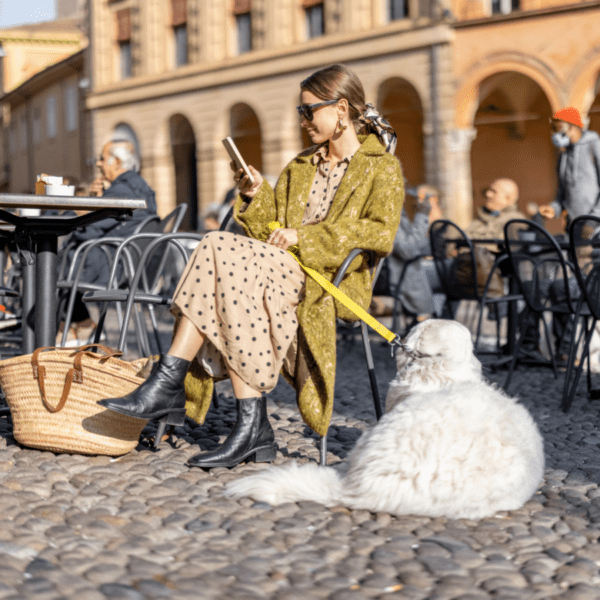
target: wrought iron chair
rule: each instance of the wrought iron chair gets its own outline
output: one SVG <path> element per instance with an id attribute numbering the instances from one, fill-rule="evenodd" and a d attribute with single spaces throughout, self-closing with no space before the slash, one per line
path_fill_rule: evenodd
<path id="1" fill-rule="evenodd" d="M 482 325 L 482 321 L 485 307 L 513 302 L 522 299 L 521 295 L 515 294 L 508 294 L 497 297 L 489 297 L 490 287 L 494 278 L 502 274 L 502 269 L 507 259 L 506 254 L 499 254 L 494 260 L 490 270 L 485 279 L 485 283 L 482 291 L 479 289 L 483 274 L 478 272 L 478 267 L 475 246 L 473 242 L 459 226 L 451 221 L 443 219 L 435 221 L 430 225 L 430 241 L 433 259 L 446 298 L 443 315 L 454 320 L 456 316 L 456 307 L 461 300 L 469 300 L 477 302 L 479 309 L 474 348 L 478 352 Z M 497 329 L 497 350 L 499 353 L 500 327 L 500 317 L 496 319 Z"/>
<path id="2" fill-rule="evenodd" d="M 505 224 L 505 241 L 512 268 L 512 275 L 516 281 L 525 301 L 525 307 L 521 317 L 524 323 L 536 323 L 541 320 L 544 328 L 548 351 L 555 376 L 557 376 L 555 352 L 552 348 L 550 332 L 543 314 L 551 313 L 553 318 L 567 321 L 574 316 L 576 320 L 585 313 L 582 300 L 578 304 L 579 294 L 573 295 L 572 283 L 576 281 L 574 267 L 565 257 L 565 254 L 558 243 L 547 230 L 532 221 L 523 219 L 514 219 Z M 517 342 L 516 347 L 503 389 L 508 390 L 519 352 L 525 336 L 523 331 Z M 569 343 L 575 344 L 575 330 Z M 531 320 L 529 315 L 534 315 L 537 319 Z M 559 346 L 563 340 L 556 340 Z"/>
<path id="3" fill-rule="evenodd" d="M 588 399 L 593 400 L 600 399 L 600 390 L 595 390 L 591 388 L 590 344 L 597 322 L 600 318 L 600 218 L 589 215 L 584 215 L 574 219 L 569 226 L 570 255 L 575 274 L 581 291 L 581 296 L 577 304 L 578 316 L 584 314 L 582 331 L 578 342 L 571 345 L 561 407 L 565 413 L 570 409 L 577 387 L 585 361 L 587 360 L 587 381 Z M 578 349 L 583 341 L 583 345 L 579 365 L 575 364 Z"/>
<path id="4" fill-rule="evenodd" d="M 181 204 L 164 218 L 158 220 L 153 217 L 146 219 L 137 229 L 136 233 L 128 238 L 129 242 L 135 237 L 135 244 L 127 243 L 121 252 L 115 252 L 114 248 L 120 248 L 124 240 L 120 238 L 107 238 L 86 242 L 78 248 L 73 258 L 71 266 L 65 279 L 59 282 L 59 288 L 70 290 L 64 318 L 64 329 L 62 343 L 64 344 L 67 336 L 77 292 L 89 292 L 123 288 L 119 296 L 121 303 L 126 299 L 126 289 L 134 274 L 143 251 L 152 237 L 178 231 L 188 205 Z M 93 249 L 99 247 L 106 256 L 107 264 L 111 266 L 111 278 L 108 284 L 103 286 L 85 283 L 80 281 L 87 256 Z M 150 289 L 156 291 L 163 271 L 169 260 L 169 248 L 161 256 L 154 255 L 146 267 Z M 146 351 L 149 347 L 148 340 L 139 310 L 136 310 L 136 330 L 138 334 L 138 343 Z M 156 317 L 150 305 L 149 310 L 155 333 L 157 328 Z M 101 318 L 103 324 L 108 304 L 104 303 L 101 308 Z M 115 299 L 119 320 L 122 321 L 119 300 Z M 121 263 L 124 267 L 121 273 L 118 268 Z M 122 276 L 121 280 L 117 282 L 117 276 Z"/>

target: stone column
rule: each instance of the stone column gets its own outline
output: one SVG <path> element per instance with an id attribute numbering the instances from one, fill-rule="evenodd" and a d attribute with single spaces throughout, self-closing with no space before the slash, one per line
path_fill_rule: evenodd
<path id="1" fill-rule="evenodd" d="M 230 160 L 221 142 L 222 137 L 216 136 L 211 130 L 198 138 L 196 150 L 198 179 L 198 209 L 199 215 L 203 215 L 207 207 L 211 204 L 222 201 L 226 193 L 233 185 L 233 175 L 229 165 Z"/>
<path id="2" fill-rule="evenodd" d="M 475 128 L 461 128 L 447 131 L 444 137 L 446 163 L 446 170 L 445 185 L 443 191 L 447 217 L 463 228 L 471 222 L 473 213 L 473 198 L 471 168 L 471 146 L 477 132 Z"/>
<path id="3" fill-rule="evenodd" d="M 276 126 L 266 127 L 263 131 L 262 151 L 263 160 L 263 173 L 278 178 L 283 169 L 301 150 L 300 128 L 291 120 L 284 119 L 284 122 L 280 121 L 274 124 Z"/>

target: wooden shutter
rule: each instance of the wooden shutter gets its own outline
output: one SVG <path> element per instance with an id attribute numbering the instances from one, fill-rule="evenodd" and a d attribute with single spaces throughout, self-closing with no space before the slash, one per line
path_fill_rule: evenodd
<path id="1" fill-rule="evenodd" d="M 181 25 L 187 23 L 187 0 L 171 0 L 172 8 L 172 25 L 173 27 Z"/>
<path id="2" fill-rule="evenodd" d="M 236 15 L 243 14 L 251 12 L 252 6 L 252 0 L 234 0 L 233 7 L 233 13 Z"/>
<path id="3" fill-rule="evenodd" d="M 116 15 L 117 19 L 117 42 L 123 42 L 131 40 L 131 13 L 130 9 L 126 9 L 117 11 Z"/>

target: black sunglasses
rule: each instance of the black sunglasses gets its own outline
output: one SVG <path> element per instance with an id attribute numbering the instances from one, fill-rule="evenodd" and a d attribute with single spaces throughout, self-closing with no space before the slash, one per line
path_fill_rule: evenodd
<path id="1" fill-rule="evenodd" d="M 305 118 L 308 121 L 312 121 L 314 116 L 313 110 L 324 106 L 336 104 L 340 100 L 331 100 L 318 103 L 310 104 L 302 104 L 296 107 L 298 112 L 300 116 Z"/>

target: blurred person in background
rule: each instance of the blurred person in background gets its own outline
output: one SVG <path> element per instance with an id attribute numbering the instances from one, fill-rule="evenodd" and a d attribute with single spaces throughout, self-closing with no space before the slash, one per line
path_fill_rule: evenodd
<path id="1" fill-rule="evenodd" d="M 441 316 L 444 300 L 443 293 L 433 260 L 425 258 L 414 260 L 421 256 L 429 256 L 431 252 L 428 230 L 431 223 L 443 217 L 439 203 L 439 190 L 431 185 L 423 184 L 415 188 L 406 188 L 406 203 L 403 209 L 399 228 L 396 234 L 392 253 L 387 259 L 389 270 L 390 291 L 396 293 L 400 300 L 404 311 L 416 321 L 422 321 L 432 315 Z M 400 290 L 396 290 L 404 268 L 406 269 Z"/>
<path id="2" fill-rule="evenodd" d="M 552 142 L 560 151 L 557 164 L 558 186 L 555 199 L 552 203 L 540 206 L 539 212 L 544 218 L 551 219 L 560 216 L 563 210 L 567 210 L 567 219 L 568 223 L 578 216 L 586 214 L 600 216 L 600 136 L 594 131 L 585 130 L 579 111 L 571 107 L 557 111 L 551 120 Z"/>

